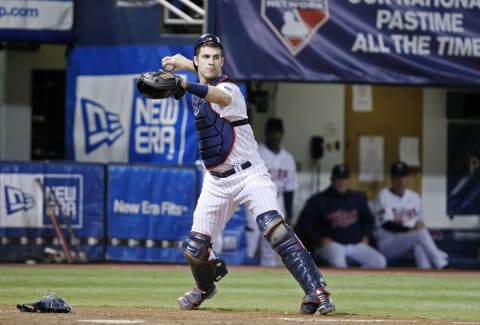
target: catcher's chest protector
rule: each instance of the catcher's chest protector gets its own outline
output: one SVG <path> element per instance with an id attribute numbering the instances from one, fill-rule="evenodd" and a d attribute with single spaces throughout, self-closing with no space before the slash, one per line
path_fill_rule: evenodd
<path id="1" fill-rule="evenodd" d="M 194 110 L 195 120 L 195 126 L 197 133 L 199 144 L 199 151 L 204 163 L 207 168 L 212 168 L 221 164 L 226 160 L 232 150 L 235 139 L 235 133 L 234 128 L 229 121 L 223 118 L 211 108 L 210 104 L 204 99 L 192 95 L 192 102 Z M 209 84 L 216 85 L 222 81 L 232 80 L 225 76 L 221 76 Z"/>

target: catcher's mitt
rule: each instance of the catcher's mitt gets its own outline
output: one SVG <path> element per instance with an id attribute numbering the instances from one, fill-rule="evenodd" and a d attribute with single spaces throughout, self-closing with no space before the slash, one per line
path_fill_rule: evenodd
<path id="1" fill-rule="evenodd" d="M 45 295 L 38 301 L 34 303 L 20 304 L 16 306 L 20 311 L 25 312 L 30 312 L 53 313 L 68 313 L 73 311 L 70 305 L 62 298 L 53 293 L 48 293 L 50 294 Z"/>
<path id="2" fill-rule="evenodd" d="M 148 98 L 156 99 L 160 99 L 168 97 L 174 95 L 175 99 L 180 99 L 185 94 L 185 90 L 181 86 L 182 79 L 179 77 L 169 72 L 163 70 L 156 72 L 148 72 L 142 73 L 136 83 L 137 88 L 142 95 Z"/>

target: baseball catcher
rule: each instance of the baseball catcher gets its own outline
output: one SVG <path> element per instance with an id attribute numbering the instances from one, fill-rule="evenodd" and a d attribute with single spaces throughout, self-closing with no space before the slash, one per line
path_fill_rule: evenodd
<path id="1" fill-rule="evenodd" d="M 173 71 L 186 70 L 197 74 L 199 82 L 191 82 L 181 81 L 179 85 L 191 94 L 199 151 L 205 171 L 200 194 L 193 215 L 193 221 L 190 233 L 182 244 L 183 255 L 190 266 L 195 283 L 195 287 L 176 300 L 182 310 L 198 309 L 204 301 L 213 297 L 217 290 L 216 283 L 227 274 L 227 269 L 224 261 L 215 253 L 215 240 L 222 232 L 238 205 L 245 204 L 251 217 L 255 219 L 258 228 L 303 290 L 305 294 L 301 302 L 300 312 L 308 314 L 320 313 L 325 315 L 334 313 L 337 307 L 331 298 L 323 277 L 310 254 L 305 248 L 279 211 L 276 188 L 265 164 L 257 149 L 258 145 L 248 118 L 246 102 L 240 88 L 233 79 L 222 73 L 224 58 L 223 46 L 218 36 L 210 33 L 201 36 L 195 41 L 193 61 L 180 54 L 162 58 L 162 66 L 166 68 L 171 65 Z"/>
<path id="2" fill-rule="evenodd" d="M 148 98 L 155 99 L 159 99 L 166 98 L 173 95 L 176 100 L 181 99 L 185 93 L 185 89 L 181 87 L 182 78 L 167 71 L 163 70 L 156 72 L 148 72 L 142 73 L 136 83 L 137 88 L 142 95 Z"/>

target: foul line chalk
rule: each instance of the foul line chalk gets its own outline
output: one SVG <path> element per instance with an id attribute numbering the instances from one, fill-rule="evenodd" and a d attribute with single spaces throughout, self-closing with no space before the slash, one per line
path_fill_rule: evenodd
<path id="1" fill-rule="evenodd" d="M 319 322 L 317 323 L 323 322 L 334 323 L 332 322 L 345 323 L 369 323 L 373 322 L 384 323 L 415 323 L 418 321 L 414 320 L 402 320 L 374 319 L 335 319 L 327 318 L 329 319 L 307 318 L 280 318 L 280 320 L 290 321 L 295 322 Z"/>
<path id="2" fill-rule="evenodd" d="M 363 323 L 418 323 L 418 320 L 412 320 L 390 319 L 335 319 L 329 318 L 325 319 L 311 318 L 296 318 L 292 317 L 288 318 L 284 317 L 278 319 L 291 322 L 308 323 L 320 323 L 324 322 L 329 323 Z M 480 325 L 480 322 L 456 321 L 451 321 L 451 324 L 460 325 Z M 435 324 L 437 321 L 442 324 L 449 321 L 442 320 L 431 320 L 432 324 Z"/>
<path id="3" fill-rule="evenodd" d="M 112 320 L 110 319 L 106 320 L 102 320 L 98 319 L 100 320 L 76 320 L 79 322 L 87 323 L 106 324 L 139 324 L 145 322 L 142 320 Z"/>

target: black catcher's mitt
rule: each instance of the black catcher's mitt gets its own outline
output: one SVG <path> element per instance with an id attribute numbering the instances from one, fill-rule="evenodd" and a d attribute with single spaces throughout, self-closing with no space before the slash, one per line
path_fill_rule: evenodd
<path id="1" fill-rule="evenodd" d="M 175 99 L 180 99 L 185 94 L 185 90 L 181 86 L 182 79 L 179 77 L 167 71 L 162 70 L 157 72 L 148 72 L 142 73 L 136 83 L 137 88 L 142 95 L 148 98 L 156 99 L 160 99 L 168 97 L 174 95 Z"/>
<path id="2" fill-rule="evenodd" d="M 62 298 L 53 293 L 48 293 L 50 294 L 45 295 L 38 301 L 34 303 L 20 304 L 16 306 L 20 311 L 25 312 L 30 312 L 53 313 L 69 313 L 73 311 L 70 305 Z"/>

